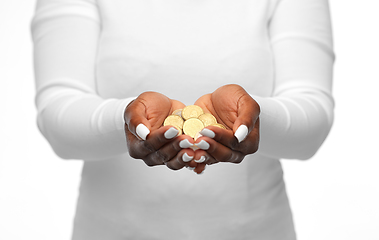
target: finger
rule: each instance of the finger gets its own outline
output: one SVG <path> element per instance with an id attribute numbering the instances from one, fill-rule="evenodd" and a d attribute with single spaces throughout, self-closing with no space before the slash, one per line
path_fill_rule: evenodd
<path id="1" fill-rule="evenodd" d="M 206 168 L 207 164 L 203 163 L 200 163 L 200 165 L 199 163 L 193 171 L 199 175 L 204 173 L 204 172 Z"/>
<path id="2" fill-rule="evenodd" d="M 178 170 L 183 168 L 184 167 L 188 166 L 188 167 L 194 156 L 194 154 L 193 150 L 189 149 L 183 149 L 174 157 L 165 163 L 167 167 L 173 170 Z M 196 166 L 196 165 L 192 165 L 194 169 Z"/>
<path id="3" fill-rule="evenodd" d="M 198 164 L 193 161 L 192 161 L 188 163 L 189 164 L 185 166 L 185 168 L 191 171 L 192 171 L 197 168 L 199 164 Z"/>
<path id="4" fill-rule="evenodd" d="M 125 111 L 124 115 L 124 119 L 129 131 L 137 137 L 143 140 L 146 140 L 148 134 L 150 133 L 151 125 L 146 116 L 146 106 L 143 104 L 137 99 L 136 99 L 129 105 Z"/>
<path id="5" fill-rule="evenodd" d="M 198 164 L 203 164 L 210 165 L 220 162 L 217 160 L 211 155 L 206 151 L 201 149 L 199 149 L 195 151 L 194 159 L 193 161 Z"/>
<path id="6" fill-rule="evenodd" d="M 192 161 L 191 162 L 195 167 L 189 169 L 194 171 L 195 173 L 200 174 L 204 173 L 205 170 L 207 165 L 210 165 L 218 162 L 210 155 L 205 151 L 200 149 L 199 149 L 194 152 L 194 156 Z"/>
<path id="7" fill-rule="evenodd" d="M 143 93 L 136 99 L 128 105 L 125 111 L 124 116 L 125 123 L 127 124 L 129 131 L 142 140 L 146 140 L 151 131 L 158 129 L 162 125 L 165 118 L 169 113 L 172 107 L 172 102 L 174 102 L 176 106 L 181 103 L 177 101 L 172 101 L 162 94 L 150 92 Z"/>
<path id="8" fill-rule="evenodd" d="M 145 159 L 146 156 L 149 155 L 150 151 L 145 149 L 145 141 L 142 140 L 138 138 L 127 129 L 127 126 L 125 130 L 126 134 L 126 138 L 129 155 L 133 158 L 138 159 L 142 159 L 145 163 L 146 165 L 151 166 L 162 165 L 164 161 L 153 161 L 156 159 Z"/>
<path id="9" fill-rule="evenodd" d="M 258 150 L 259 142 L 259 118 L 253 129 L 245 139 L 244 141 L 240 142 L 238 140 L 234 135 L 232 131 L 223 129 L 213 126 L 209 126 L 203 129 L 200 133 L 202 135 L 213 139 L 219 143 L 235 151 L 241 152 L 246 155 L 254 153 Z"/>
<path id="10" fill-rule="evenodd" d="M 135 130 L 137 136 L 141 138 L 142 140 L 146 140 L 148 134 L 150 134 L 150 131 L 148 127 L 142 123 L 138 124 Z"/>
<path id="11" fill-rule="evenodd" d="M 237 117 L 233 125 L 233 130 L 234 134 L 238 141 L 239 142 L 241 142 L 245 140 L 245 139 L 250 133 L 254 128 L 256 122 L 259 116 L 260 112 L 260 108 L 256 101 L 247 94 L 245 94 L 238 100 L 237 105 Z"/>
<path id="12" fill-rule="evenodd" d="M 133 158 L 142 159 L 146 157 L 146 156 L 155 152 L 163 146 L 171 141 L 175 140 L 176 136 L 179 132 L 176 128 L 170 126 L 166 126 L 158 129 L 150 133 L 146 140 L 142 140 L 138 138 L 132 133 L 128 129 L 127 134 L 127 141 L 128 145 L 129 153 Z M 177 144 L 179 144 L 179 140 Z"/>
<path id="13" fill-rule="evenodd" d="M 214 126 L 206 126 L 208 127 L 202 129 L 200 132 L 201 135 L 204 136 L 211 138 L 225 146 L 226 146 L 234 150 L 238 150 L 239 145 L 240 145 L 237 139 L 234 135 L 232 130 L 221 129 L 221 128 Z"/>
<path id="14" fill-rule="evenodd" d="M 180 142 L 184 139 L 189 137 L 190 136 L 185 136 L 183 135 L 167 143 L 158 149 L 157 149 L 146 156 L 144 158 L 145 161 L 154 162 L 166 163 L 170 161 L 177 156 L 179 152 L 184 149 L 180 146 Z M 184 151 L 188 154 L 183 156 L 186 158 L 183 162 L 181 159 L 180 163 L 184 165 L 179 167 L 182 168 L 185 164 L 182 163 L 189 160 L 185 157 L 189 157 L 193 156 L 193 153 L 191 154 L 191 150 L 192 152 L 194 151 L 188 148 Z M 181 158 L 184 152 L 180 155 Z M 190 154 L 189 156 L 186 155 Z"/>
<path id="15" fill-rule="evenodd" d="M 128 150 L 129 155 L 133 158 L 138 159 L 143 159 L 145 163 L 149 166 L 161 165 L 164 163 L 161 161 L 156 161 L 158 162 L 152 161 L 146 161 L 144 158 L 151 153 L 151 149 L 146 149 L 145 141 L 138 138 L 132 133 L 128 130 L 126 125 L 125 133 L 126 131 L 126 138 Z"/>
<path id="16" fill-rule="evenodd" d="M 230 148 L 218 142 L 213 139 L 206 137 L 200 137 L 194 145 L 205 151 L 212 157 L 208 157 L 211 159 L 215 159 L 215 162 L 225 162 L 240 163 L 243 159 L 245 155 L 241 152 L 233 150 Z M 207 164 L 211 164 L 211 160 L 207 160 Z M 196 156 L 195 159 L 197 159 Z"/>
<path id="17" fill-rule="evenodd" d="M 249 129 L 248 128 L 245 124 L 241 124 L 237 129 L 238 130 L 235 130 L 234 136 L 237 138 L 238 142 L 242 142 L 246 138 L 249 133 Z"/>

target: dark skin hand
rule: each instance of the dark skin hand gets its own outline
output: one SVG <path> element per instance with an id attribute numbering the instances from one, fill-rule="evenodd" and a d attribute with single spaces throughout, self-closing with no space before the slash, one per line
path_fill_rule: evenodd
<path id="1" fill-rule="evenodd" d="M 186 153 L 189 157 L 194 156 L 193 149 L 181 148 L 179 142 L 186 139 L 193 143 L 193 139 L 185 135 L 181 135 L 177 137 L 171 133 L 168 139 L 165 134 L 172 126 L 166 126 L 162 127 L 165 118 L 172 113 L 175 109 L 179 109 L 186 106 L 177 100 L 173 100 L 159 93 L 153 92 L 144 92 L 128 105 L 124 115 L 126 140 L 130 156 L 137 159 L 142 159 L 148 166 L 165 165 L 171 169 L 176 170 L 180 169 L 186 166 L 195 167 L 197 164 L 193 162 L 183 162 L 183 155 Z M 138 128 L 140 124 L 145 125 L 149 132 L 140 131 L 138 135 Z"/>
<path id="2" fill-rule="evenodd" d="M 204 155 L 205 161 L 199 164 L 194 172 L 201 172 L 205 166 L 221 162 L 241 163 L 246 155 L 255 153 L 258 149 L 259 143 L 259 118 L 260 110 L 259 106 L 253 98 L 239 85 L 232 84 L 220 87 L 212 93 L 204 95 L 197 100 L 194 104 L 203 108 L 205 112 L 209 112 L 215 116 L 218 122 L 223 124 L 227 129 L 223 129 L 213 126 L 205 127 L 213 132 L 210 135 L 208 131 L 201 131 L 209 135 L 197 139 L 195 145 L 203 140 L 209 144 L 209 148 L 204 150 L 200 149 L 195 152 L 194 160 L 198 160 Z M 242 125 L 246 126 L 246 131 L 239 132 L 240 139 L 238 140 L 235 135 L 238 128 Z"/>
<path id="3" fill-rule="evenodd" d="M 198 99 L 195 104 L 203 108 L 205 112 L 209 112 L 215 116 L 218 122 L 223 124 L 227 129 L 222 129 L 217 127 L 211 126 L 206 127 L 207 130 L 202 131 L 203 137 L 198 138 L 195 144 L 195 151 L 190 148 L 195 141 L 190 137 L 185 135 L 173 136 L 172 133 L 175 133 L 170 126 L 162 126 L 164 119 L 175 110 L 185 107 L 183 103 L 168 98 L 160 93 L 152 92 L 146 92 L 141 94 L 138 98 L 128 105 L 125 111 L 125 130 L 129 154 L 134 158 L 143 160 L 148 166 L 165 165 L 171 169 L 176 170 L 186 167 L 190 167 L 195 168 L 194 172 L 201 173 L 206 168 L 204 166 L 222 162 L 240 163 L 246 155 L 251 154 L 257 151 L 259 143 L 259 115 L 260 111 L 259 106 L 241 86 L 232 84 L 223 86 L 219 88 L 211 94 L 206 94 Z M 138 131 L 137 128 L 141 123 L 148 128 L 143 131 Z M 171 136 L 167 133 L 171 131 Z M 186 142 L 188 144 L 180 144 Z"/>

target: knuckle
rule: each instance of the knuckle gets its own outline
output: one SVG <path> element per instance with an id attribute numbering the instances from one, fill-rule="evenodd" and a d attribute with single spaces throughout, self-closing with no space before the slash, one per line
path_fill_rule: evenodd
<path id="1" fill-rule="evenodd" d="M 258 151 L 259 147 L 258 143 L 257 145 L 256 143 L 252 148 L 251 150 L 251 154 L 256 153 Z"/>
<path id="2" fill-rule="evenodd" d="M 141 159 L 141 153 L 140 155 L 139 151 L 135 150 L 137 149 L 133 147 L 128 147 L 128 151 L 130 156 L 135 159 Z"/>
<path id="3" fill-rule="evenodd" d="M 173 165 L 174 164 L 168 163 L 165 165 L 170 169 L 176 171 L 181 169 L 182 168 L 178 168 Z"/>
<path id="4" fill-rule="evenodd" d="M 242 162 L 244 158 L 245 155 L 239 152 L 234 152 L 236 153 L 233 153 L 231 158 L 230 161 L 230 162 L 238 164 Z"/>
<path id="5" fill-rule="evenodd" d="M 208 165 L 212 165 L 217 163 L 219 162 L 214 159 L 211 160 L 209 160 L 205 163 Z"/>
<path id="6" fill-rule="evenodd" d="M 153 153 L 153 155 L 156 161 L 163 162 L 167 162 L 169 159 L 168 155 L 165 154 L 161 151 L 157 151 Z"/>
<path id="7" fill-rule="evenodd" d="M 137 159 L 140 157 L 133 151 L 129 151 L 129 154 L 132 158 Z"/>
<path id="8" fill-rule="evenodd" d="M 152 144 L 148 141 L 144 141 L 143 143 L 143 147 L 149 152 L 152 153 L 156 151 L 156 150 Z"/>
<path id="9" fill-rule="evenodd" d="M 159 161 L 159 157 L 158 157 L 156 152 L 153 153 L 148 155 L 146 159 L 147 160 L 150 162 L 155 163 L 159 162 L 163 162 L 164 161 Z"/>
<path id="10" fill-rule="evenodd" d="M 152 162 L 148 161 L 144 161 L 145 163 L 148 167 L 152 167 L 156 166 L 156 164 Z"/>
<path id="11" fill-rule="evenodd" d="M 141 147 L 141 141 L 137 140 L 138 141 L 127 141 L 127 146 L 129 154 L 132 158 L 139 159 L 141 159 L 147 155 L 146 151 L 142 148 Z"/>
<path id="12" fill-rule="evenodd" d="M 169 161 L 170 159 L 170 157 L 166 154 L 161 151 L 158 150 L 148 155 L 146 158 L 150 162 L 154 163 L 156 165 L 161 165 Z"/>
<path id="13" fill-rule="evenodd" d="M 239 148 L 240 146 L 240 144 L 236 138 L 234 138 L 230 141 L 229 145 L 230 143 L 230 148 L 233 150 L 235 150 Z"/>
<path id="14" fill-rule="evenodd" d="M 249 154 L 253 154 L 257 152 L 259 148 L 259 144 L 260 143 L 256 142 L 252 144 L 251 144 L 248 146 L 246 146 L 244 153 Z"/>
<path id="15" fill-rule="evenodd" d="M 230 150 L 228 154 L 222 154 L 218 160 L 221 162 L 230 162 L 233 157 L 233 152 L 231 151 Z"/>
<path id="16" fill-rule="evenodd" d="M 180 141 L 183 139 L 175 139 L 173 143 L 172 141 L 171 147 L 172 145 L 173 150 L 177 152 L 181 151 L 182 149 L 180 146 Z"/>
<path id="17" fill-rule="evenodd" d="M 147 157 L 143 158 L 143 160 L 147 166 L 152 167 L 159 165 L 162 165 L 162 163 L 158 162 L 154 159 L 150 156 L 152 155 L 148 155 Z"/>

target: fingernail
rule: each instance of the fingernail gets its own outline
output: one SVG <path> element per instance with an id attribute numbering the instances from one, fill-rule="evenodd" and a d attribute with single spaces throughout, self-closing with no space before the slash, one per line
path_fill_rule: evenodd
<path id="1" fill-rule="evenodd" d="M 205 142 L 207 141 L 202 140 L 198 143 L 195 143 L 194 145 L 203 150 L 208 150 L 210 146 L 209 143 Z"/>
<path id="2" fill-rule="evenodd" d="M 246 138 L 248 133 L 248 129 L 246 125 L 240 125 L 236 131 L 234 135 L 238 140 L 240 142 L 241 142 Z"/>
<path id="3" fill-rule="evenodd" d="M 182 156 L 183 163 L 184 162 L 190 162 L 193 158 L 193 156 L 190 156 L 186 153 L 185 152 Z"/>
<path id="4" fill-rule="evenodd" d="M 172 127 L 168 129 L 164 134 L 165 138 L 167 139 L 171 139 L 177 136 L 179 132 L 178 129 L 174 128 L 176 127 Z"/>
<path id="5" fill-rule="evenodd" d="M 215 133 L 213 131 L 206 128 L 203 128 L 200 132 L 201 135 L 211 138 L 214 138 L 215 137 Z"/>
<path id="6" fill-rule="evenodd" d="M 192 167 L 186 166 L 186 168 L 192 171 L 196 168 L 194 167 Z"/>
<path id="7" fill-rule="evenodd" d="M 193 146 L 192 142 L 191 144 L 188 139 L 183 139 L 185 140 L 180 141 L 179 146 L 182 148 L 189 148 Z"/>
<path id="8" fill-rule="evenodd" d="M 139 137 L 144 140 L 146 140 L 147 135 L 151 132 L 150 131 L 145 125 L 141 123 L 142 124 L 139 124 L 136 128 L 136 132 Z"/>
<path id="9" fill-rule="evenodd" d="M 193 160 L 197 163 L 202 163 L 206 160 L 205 156 L 201 156 L 200 159 L 197 160 Z"/>

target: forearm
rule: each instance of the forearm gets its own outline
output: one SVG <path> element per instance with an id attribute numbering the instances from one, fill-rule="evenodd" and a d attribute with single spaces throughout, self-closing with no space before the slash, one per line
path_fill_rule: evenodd
<path id="1" fill-rule="evenodd" d="M 260 142 L 259 153 L 270 157 L 292 159 L 308 159 L 314 155 L 320 147 L 330 131 L 333 121 L 333 108 L 334 104 L 332 99 L 327 94 L 320 92 L 308 92 L 299 90 L 299 92 L 289 92 L 278 97 L 268 98 L 254 97 L 261 107 L 260 124 Z"/>
<path id="2" fill-rule="evenodd" d="M 328 0 L 281 0 L 278 4 L 270 23 L 269 31 L 275 66 L 275 87 L 271 96 L 266 98 L 255 97 L 261 108 L 260 124 L 261 132 L 260 153 L 277 158 L 284 158 L 307 159 L 315 154 L 330 131 L 333 121 L 334 100 L 332 94 L 332 84 L 334 59 L 332 32 L 328 4 Z"/>
<path id="3" fill-rule="evenodd" d="M 121 99 L 111 99 L 105 100 L 90 92 L 76 89 L 58 86 L 56 87 L 50 87 L 38 93 L 37 97 L 38 115 L 37 120 L 39 129 L 46 138 L 58 156 L 65 159 L 99 160 L 122 154 L 127 151 L 125 137 L 123 115 L 124 110 L 127 105 L 133 98 Z M 65 80 L 66 84 L 70 80 Z"/>
<path id="4" fill-rule="evenodd" d="M 123 111 L 132 98 L 118 99 L 104 99 L 97 93 L 95 70 L 98 42 L 101 31 L 100 20 L 95 0 L 77 0 L 73 1 L 59 0 L 54 1 L 38 0 L 36 12 L 32 25 L 32 34 L 34 43 L 35 75 L 37 92 L 36 97 L 36 105 L 38 112 L 38 126 L 56 153 L 61 157 L 67 159 L 76 159 L 93 160 L 104 159 L 127 152 L 124 129 L 123 116 Z"/>

